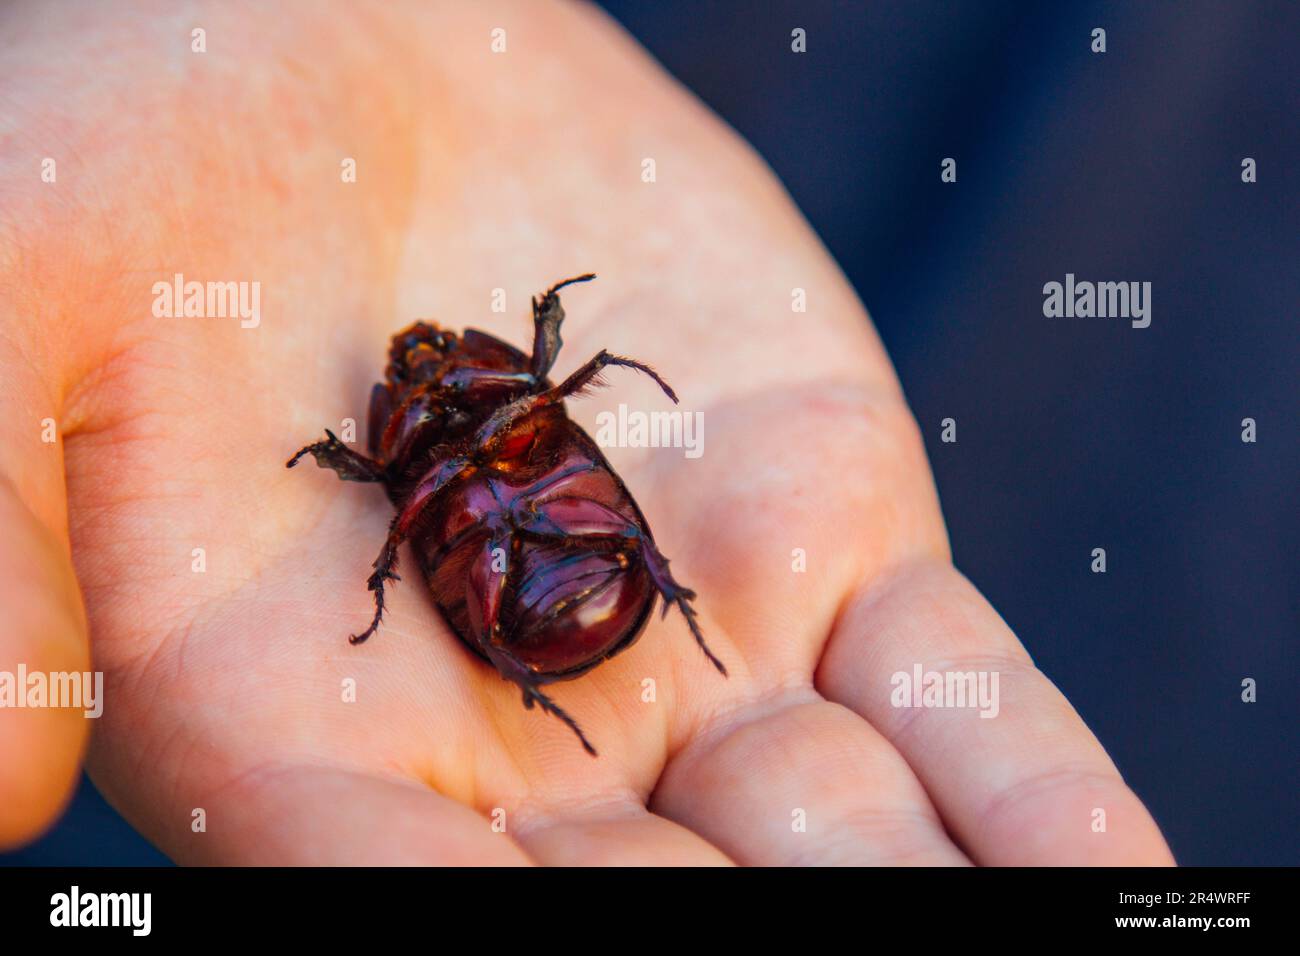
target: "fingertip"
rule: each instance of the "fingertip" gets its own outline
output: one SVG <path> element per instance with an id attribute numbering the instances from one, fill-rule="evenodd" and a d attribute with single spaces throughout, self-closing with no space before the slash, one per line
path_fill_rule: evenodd
<path id="1" fill-rule="evenodd" d="M 91 675 L 86 625 L 79 592 L 68 551 L 19 499 L 14 485 L 0 480 L 0 525 L 8 530 L 0 548 L 0 607 L 5 607 L 5 628 L 0 631 L 0 684 L 0 698 L 0 849 L 15 847 L 37 837 L 59 816 L 74 791 L 88 731 L 87 709 L 91 702 L 80 698 L 87 678 L 96 696 L 95 705 L 102 705 L 102 683 Z M 75 687 L 77 699 L 63 699 L 65 688 L 70 698 Z"/>

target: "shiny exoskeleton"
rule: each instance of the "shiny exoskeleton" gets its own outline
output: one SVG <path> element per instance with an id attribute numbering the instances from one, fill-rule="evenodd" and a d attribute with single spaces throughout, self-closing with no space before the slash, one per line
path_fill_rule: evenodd
<path id="1" fill-rule="evenodd" d="M 722 674 L 727 671 L 706 645 L 691 604 L 696 594 L 675 581 L 639 507 L 592 439 L 565 413 L 564 400 L 598 385 L 601 370 L 617 365 L 646 373 L 677 403 L 673 390 L 647 365 L 602 351 L 556 386 L 547 378 L 561 346 L 561 287 L 595 278 L 585 275 L 558 283 L 533 302 L 534 339 L 531 356 L 486 333 L 471 329 L 460 335 L 420 321 L 392 337 L 384 382 L 374 385 L 369 413 L 367 457 L 355 452 L 332 435 L 300 450 L 287 464 L 292 468 L 306 453 L 345 480 L 383 483 L 397 511 L 368 583 L 376 606 L 370 626 L 349 639 L 357 644 L 373 634 L 383 619 L 386 582 L 395 580 L 399 545 L 409 542 L 441 616 L 462 641 L 522 689 L 525 707 L 537 704 L 569 725 L 590 754 L 596 753 L 574 720 L 540 690 L 543 684 L 577 677 L 634 643 L 659 599 L 681 610 L 699 647 Z"/>

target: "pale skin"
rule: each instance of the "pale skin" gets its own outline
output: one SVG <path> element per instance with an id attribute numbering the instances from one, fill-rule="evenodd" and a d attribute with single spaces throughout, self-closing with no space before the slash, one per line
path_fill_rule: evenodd
<path id="1" fill-rule="evenodd" d="M 104 795 L 158 847 L 182 863 L 676 864 L 1170 864 L 1157 826 L 1087 727 L 984 598 L 955 568 L 918 428 L 862 305 L 763 162 L 599 12 L 571 5 L 427 5 L 312 16 L 303 8 L 133 6 L 130 13 L 18 4 L 0 13 L 0 600 L 0 670 L 103 670 L 106 700 L 98 722 L 61 710 L 0 710 L 0 846 L 35 837 L 62 809 L 83 758 Z M 724 679 L 699 652 L 679 614 L 655 618 L 636 646 L 581 679 L 549 688 L 601 752 L 593 760 L 558 720 L 521 707 L 519 693 L 446 631 L 406 556 L 382 629 L 361 647 L 346 641 L 371 615 L 365 581 L 392 512 L 381 491 L 308 466 L 285 471 L 286 456 L 351 417 L 362 448 L 366 399 L 392 332 L 419 317 L 484 329 L 526 348 L 531 340 L 528 295 L 586 270 L 600 279 L 566 291 L 561 377 L 603 348 L 653 365 L 705 424 L 705 451 L 609 449 L 681 582 L 696 590 L 702 628 L 731 675 Z M 1001 713 L 891 707 L 891 676 L 915 666 L 999 672 Z M 261 320 L 154 317 L 152 284 L 179 272 L 192 279 L 261 282 Z M 569 406 L 590 431 L 600 408 L 669 408 L 652 381 L 612 368 L 609 389 Z M 491 53 L 491 29 L 507 29 L 507 52 Z M 207 53 L 190 52 L 193 27 L 206 29 Z M 45 156 L 57 159 L 57 182 L 40 181 Z M 793 288 L 806 289 L 807 312 L 791 312 Z M 346 157 L 356 159 L 357 182 L 341 181 Z M 54 419 L 59 440 L 42 442 L 43 420 Z"/>

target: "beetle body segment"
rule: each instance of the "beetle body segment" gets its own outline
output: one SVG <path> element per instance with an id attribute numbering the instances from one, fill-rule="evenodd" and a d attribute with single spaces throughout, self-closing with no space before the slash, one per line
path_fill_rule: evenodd
<path id="1" fill-rule="evenodd" d="M 371 392 L 367 459 L 332 436 L 301 449 L 288 465 L 308 454 L 346 480 L 382 482 L 397 512 L 368 584 L 377 605 L 370 627 L 350 640 L 365 641 L 381 623 L 386 583 L 396 579 L 397 546 L 408 540 L 438 610 L 452 631 L 469 647 L 522 689 L 525 706 L 539 705 L 568 724 L 591 754 L 596 754 L 575 721 L 539 689 L 546 683 L 577 677 L 632 644 L 641 633 L 658 598 L 682 611 L 700 648 L 724 676 L 727 671 L 706 646 L 691 603 L 695 595 L 674 580 L 639 507 L 592 439 L 566 415 L 563 400 L 593 387 L 601 370 L 613 364 L 633 368 L 653 377 L 675 403 L 673 391 L 647 366 L 603 351 L 557 386 L 546 377 L 561 345 L 559 330 L 564 314 L 557 291 L 565 285 L 594 278 L 588 275 L 557 284 L 533 302 L 534 346 L 531 356 L 484 332 L 470 329 L 460 335 L 420 321 L 392 337 L 385 377 Z"/>
<path id="2" fill-rule="evenodd" d="M 428 532 L 412 542 L 436 603 L 453 630 L 478 652 L 486 641 L 510 649 L 543 683 L 579 675 L 630 644 L 641 630 L 657 594 L 652 581 L 637 553 L 645 522 L 620 481 L 572 435 L 563 435 L 552 465 L 508 475 L 476 474 L 449 491 L 437 507 Z"/>

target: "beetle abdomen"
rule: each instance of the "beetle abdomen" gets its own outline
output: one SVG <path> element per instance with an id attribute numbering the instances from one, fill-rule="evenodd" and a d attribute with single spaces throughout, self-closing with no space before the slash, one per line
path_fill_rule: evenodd
<path id="1" fill-rule="evenodd" d="M 517 548 L 482 524 L 460 534 L 451 548 L 441 552 L 435 565 L 429 563 L 428 542 L 418 549 L 428 583 L 440 612 L 457 636 L 480 655 L 488 641 L 506 647 L 543 680 L 576 676 L 632 643 L 650 612 L 655 592 L 642 561 L 602 542 L 593 543 L 578 536 L 553 542 L 522 541 Z"/>
<path id="2" fill-rule="evenodd" d="M 514 620 L 507 641 L 513 652 L 541 674 L 573 676 L 629 645 L 636 638 L 653 602 L 654 592 L 641 560 L 618 551 L 601 552 L 579 544 L 570 548 L 527 545 L 520 556 L 519 576 L 510 594 Z"/>

